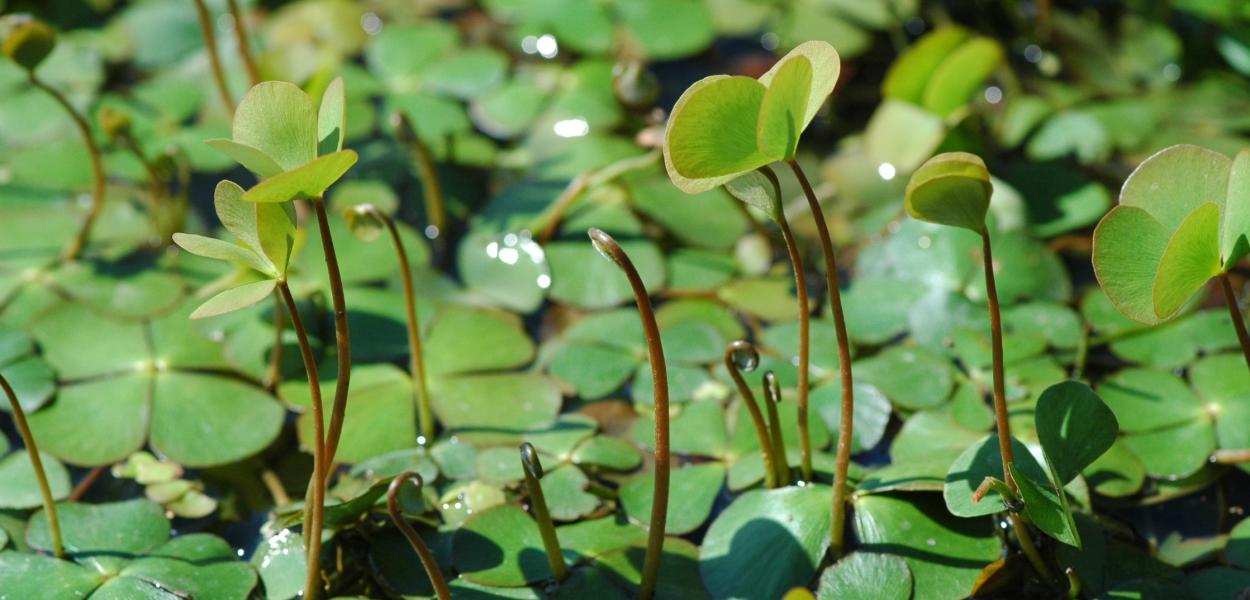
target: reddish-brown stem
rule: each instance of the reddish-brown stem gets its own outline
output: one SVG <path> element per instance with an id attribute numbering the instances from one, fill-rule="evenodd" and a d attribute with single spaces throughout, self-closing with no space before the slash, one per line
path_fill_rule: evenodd
<path id="1" fill-rule="evenodd" d="M 749 353 L 749 363 L 758 364 L 758 353 L 750 343 L 743 340 L 736 340 L 727 345 L 723 358 L 726 369 L 733 380 L 755 428 L 764 466 L 765 485 L 769 490 L 778 487 L 778 472 L 774 450 L 767 424 L 751 389 L 741 374 L 738 362 L 735 355 L 739 353 Z M 752 366 L 745 370 L 754 370 Z"/>
<path id="2" fill-rule="evenodd" d="M 311 443 L 313 447 L 314 461 L 313 473 L 310 479 L 311 502 L 306 498 L 304 534 L 307 549 L 308 569 L 303 598 L 314 598 L 320 593 L 320 568 L 321 532 L 324 506 L 326 459 L 325 452 L 324 413 L 317 365 L 298 309 L 286 283 L 281 281 L 277 287 L 285 304 L 293 329 L 296 333 L 309 385 L 314 434 Z"/>
<path id="3" fill-rule="evenodd" d="M 790 484 L 791 475 L 782 433 L 780 420 L 777 406 L 781 400 L 781 394 L 780 387 L 775 375 L 771 370 L 764 374 L 762 383 L 764 390 L 765 403 L 767 407 L 774 465 L 777 475 L 777 482 L 779 486 L 786 486 Z"/>
<path id="4" fill-rule="evenodd" d="M 92 174 L 92 203 L 75 236 L 63 252 L 63 258 L 70 260 L 76 259 L 85 247 L 89 239 L 92 228 L 103 208 L 106 182 L 101 153 L 92 133 L 90 125 L 84 116 L 75 109 L 64 95 L 38 78 L 33 71 L 28 71 L 28 77 L 31 84 L 43 90 L 57 102 L 73 120 L 88 151 Z"/>
<path id="5" fill-rule="evenodd" d="M 67 499 L 70 502 L 76 502 L 80 500 L 99 479 L 108 468 L 104 466 L 97 466 L 89 471 L 79 482 L 73 489 Z"/>
<path id="6" fill-rule="evenodd" d="M 419 322 L 417 312 L 415 292 L 407 253 L 393 219 L 379 211 L 374 210 L 375 214 L 386 224 L 398 257 L 406 305 L 407 332 L 410 349 L 410 370 L 418 395 L 417 400 L 419 423 L 425 444 L 433 443 L 435 433 L 435 423 L 431 408 L 424 364 Z"/>
<path id="7" fill-rule="evenodd" d="M 203 0 L 194 0 L 200 27 L 214 80 L 227 114 L 233 115 L 235 105 L 232 99 L 218 53 L 212 18 Z"/>
<path id="8" fill-rule="evenodd" d="M 799 311 L 798 390 L 797 406 L 798 412 L 798 428 L 800 447 L 800 463 L 803 480 L 810 482 L 813 478 L 809 420 L 810 350 L 810 309 L 804 264 L 795 238 L 783 211 L 778 211 L 777 222 L 782 234 L 793 270 Z M 771 168 L 764 167 L 759 170 L 773 183 L 776 195 L 780 198 L 780 184 Z"/>
<path id="9" fill-rule="evenodd" d="M 228 0 L 228 9 L 234 21 L 234 29 L 238 50 L 245 66 L 251 85 L 254 86 L 261 81 L 259 72 L 250 48 L 245 21 L 238 4 L 237 0 Z"/>
<path id="10" fill-rule="evenodd" d="M 1250 368 L 1250 335 L 1248 335 L 1243 315 L 1241 311 L 1234 292 L 1231 281 L 1227 273 L 1220 273 L 1219 278 L 1231 319 L 1234 325 L 1247 367 Z"/>
<path id="11" fill-rule="evenodd" d="M 54 555 L 59 558 L 64 557 L 64 550 L 59 520 L 55 503 L 42 463 L 38 448 L 25 416 L 24 410 L 20 404 L 16 394 L 6 379 L 0 374 L 0 385 L 9 401 L 13 418 L 25 445 L 34 473 L 36 477 L 49 527 Z"/>
<path id="12" fill-rule="evenodd" d="M 987 300 L 990 318 L 994 408 L 1000 453 L 1004 474 L 1003 478 L 1012 494 L 1018 493 L 1018 489 L 1010 470 L 1014 461 L 1009 419 L 1005 396 L 1005 383 L 1000 306 L 997 293 L 990 237 L 988 231 L 981 231 Z M 1038 573 L 1047 579 L 1053 579 L 1049 569 L 1033 543 L 1030 531 L 1021 515 L 1009 511 L 1008 517 L 1023 552 Z"/>
<path id="13" fill-rule="evenodd" d="M 598 251 L 611 260 L 624 272 L 631 286 L 640 315 L 649 354 L 649 360 L 653 378 L 655 437 L 654 442 L 655 450 L 654 493 L 649 525 L 647 548 L 641 578 L 639 600 L 649 600 L 654 597 L 665 537 L 670 474 L 669 423 L 669 405 L 667 372 L 660 334 L 648 293 L 633 263 L 612 237 L 598 229 L 591 229 L 588 233 Z"/>
<path id="14" fill-rule="evenodd" d="M 794 160 L 789 160 L 789 164 L 804 192 L 816 226 L 826 269 L 826 279 L 837 339 L 841 390 L 840 422 L 836 453 L 836 461 L 833 488 L 833 498 L 831 532 L 831 551 L 835 559 L 840 558 L 844 550 L 844 539 L 847 490 L 847 480 L 852 442 L 854 405 L 853 379 L 850 352 L 850 345 L 840 296 L 839 277 L 830 234 L 819 201 L 799 164 Z"/>
<path id="15" fill-rule="evenodd" d="M 387 509 L 392 521 L 401 531 L 417 554 L 434 588 L 439 600 L 451 600 L 452 596 L 440 569 L 433 555 L 425 543 L 400 512 L 398 505 L 398 493 L 404 483 L 410 480 L 415 482 L 419 491 L 423 484 L 420 475 L 412 471 L 405 471 L 399 475 L 389 484 L 387 496 Z"/>
<path id="16" fill-rule="evenodd" d="M 316 215 L 326 264 L 334 313 L 335 335 L 337 350 L 337 379 L 329 426 L 325 440 L 326 466 L 334 462 L 342 427 L 350 381 L 351 365 L 351 347 L 342 280 L 328 221 L 323 199 L 319 197 L 312 200 Z"/>
<path id="17" fill-rule="evenodd" d="M 1009 469 L 1014 462 L 1010 428 L 1005 396 L 1001 316 L 996 287 L 990 238 L 988 232 L 982 232 L 984 266 L 987 298 L 990 320 L 993 387 L 993 401 L 1001 458 L 1003 466 L 1003 480 L 1007 483 L 1013 494 L 1018 491 Z"/>

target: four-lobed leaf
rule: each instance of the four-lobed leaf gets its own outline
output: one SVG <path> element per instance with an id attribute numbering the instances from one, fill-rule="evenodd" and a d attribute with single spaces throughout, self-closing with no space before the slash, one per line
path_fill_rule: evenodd
<path id="1" fill-rule="evenodd" d="M 1250 249 L 1247 241 L 1250 225 L 1250 151 L 1242 151 L 1233 161 L 1217 152 L 1190 145 L 1174 145 L 1144 160 L 1123 184 L 1119 204 L 1103 217 L 1094 233 L 1092 260 L 1096 276 L 1113 305 L 1129 318 L 1150 326 L 1175 318 L 1210 279 L 1232 268 Z"/>
<path id="2" fill-rule="evenodd" d="M 713 189 L 751 171 L 776 161 L 793 159 L 799 137 L 833 89 L 840 71 L 840 61 L 836 51 L 828 43 L 812 41 L 799 45 L 757 80 L 741 76 L 714 75 L 699 81 L 686 90 L 676 103 L 668 123 L 663 147 L 666 168 L 674 184 L 687 193 L 697 193 Z"/>

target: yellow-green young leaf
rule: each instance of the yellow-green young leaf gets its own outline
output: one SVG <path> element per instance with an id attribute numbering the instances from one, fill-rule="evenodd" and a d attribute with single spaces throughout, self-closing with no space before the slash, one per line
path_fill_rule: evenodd
<path id="1" fill-rule="evenodd" d="M 276 281 L 271 279 L 247 284 L 224 291 L 211 298 L 200 306 L 189 316 L 193 319 L 200 319 L 228 313 L 250 306 L 268 297 L 276 286 Z"/>
<path id="2" fill-rule="evenodd" d="M 1092 261 L 1097 279 L 1110 300 L 1122 314 L 1143 324 L 1152 325 L 1161 322 L 1154 309 L 1153 291 L 1156 273 L 1168 242 L 1168 234 L 1162 225 L 1144 209 L 1121 204 L 1110 211 L 1096 227 L 1093 238 Z"/>
<path id="3" fill-rule="evenodd" d="M 244 190 L 232 181 L 224 180 L 219 182 L 214 191 L 214 204 L 216 213 L 223 226 L 243 244 L 260 254 L 262 250 L 257 233 L 256 214 L 255 206 L 243 199 Z"/>
<path id="4" fill-rule="evenodd" d="M 312 100 L 303 90 L 291 83 L 278 81 L 266 81 L 256 85 L 244 96 L 235 111 L 232 132 L 232 141 L 255 148 L 271 158 L 285 171 L 289 171 L 307 163 L 316 157 L 318 145 L 317 130 L 317 113 Z"/>
<path id="5" fill-rule="evenodd" d="M 359 158 L 353 150 L 345 150 L 323 156 L 295 169 L 263 181 L 244 193 L 243 198 L 247 202 L 268 203 L 286 202 L 293 200 L 319 197 L 349 169 Z"/>
<path id="6" fill-rule="evenodd" d="M 799 130 L 802 131 L 812 120 L 822 105 L 832 92 L 840 75 L 840 58 L 833 46 L 826 42 L 817 40 L 802 43 L 790 51 L 767 72 L 758 79 L 765 87 L 771 87 L 773 80 L 789 61 L 801 56 L 809 60 L 812 70 L 812 76 L 805 109 Z"/>
<path id="7" fill-rule="evenodd" d="M 1080 548 L 1081 540 L 1063 491 L 1057 491 L 1052 482 L 1046 479 L 1035 480 L 1021 473 L 1014 463 L 1010 469 L 1025 505 L 1024 513 L 1033 524 L 1046 534 L 1063 543 Z"/>
<path id="8" fill-rule="evenodd" d="M 1003 50 L 997 42 L 987 37 L 976 37 L 962 44 L 946 58 L 934 73 L 925 88 L 922 106 L 945 119 L 949 117 L 961 107 L 965 106 L 1003 60 Z"/>
<path id="9" fill-rule="evenodd" d="M 1138 207 L 1146 211 L 1169 232 L 1173 232 L 1196 209 L 1204 203 L 1213 202 L 1223 208 L 1229 187 L 1230 160 L 1223 154 L 1192 145 L 1175 145 L 1162 150 L 1143 161 L 1124 182 L 1119 199 L 1119 205 Z"/>
<path id="10" fill-rule="evenodd" d="M 1222 208 L 1220 230 L 1220 251 L 1224 270 L 1228 270 L 1250 251 L 1250 181 L 1250 150 L 1241 150 L 1233 160 L 1228 182 L 1228 190 Z"/>
<path id="11" fill-rule="evenodd" d="M 937 29 L 921 38 L 890 66 L 881 88 L 885 97 L 906 101 L 918 105 L 922 103 L 926 86 L 936 70 L 951 53 L 968 39 L 970 35 L 968 31 L 959 27 L 948 26 Z"/>
<path id="12" fill-rule="evenodd" d="M 1219 210 L 1215 203 L 1207 203 L 1196 209 L 1177 229 L 1169 241 L 1162 256 L 1153 287 L 1154 312 L 1158 318 L 1167 319 L 1183 306 L 1187 300 L 1221 270 L 1219 251 Z"/>
<path id="13" fill-rule="evenodd" d="M 923 164 L 913 175 L 906 189 L 905 204 L 908 214 L 917 219 L 939 224 L 965 228 L 977 232 L 984 232 L 984 221 L 992 193 L 992 187 L 989 174 L 982 160 L 975 155 L 962 152 L 952 152 L 938 155 Z"/>
<path id="14" fill-rule="evenodd" d="M 172 238 L 174 243 L 185 250 L 198 256 L 240 264 L 269 275 L 275 275 L 275 268 L 248 248 L 232 243 L 208 237 L 193 234 L 179 233 L 174 233 Z"/>
<path id="15" fill-rule="evenodd" d="M 250 205 L 255 210 L 256 232 L 262 252 L 275 267 L 277 276 L 285 277 L 294 245 L 296 230 L 296 216 L 292 203 L 258 203 Z"/>
<path id="16" fill-rule="evenodd" d="M 756 132 L 760 108 L 766 86 L 752 78 L 717 75 L 700 80 L 686 90 L 676 103 L 668 123 L 663 147 L 666 167 L 675 185 L 688 193 L 696 193 L 712 189 L 744 173 L 770 162 L 758 149 Z"/>
<path id="17" fill-rule="evenodd" d="M 251 146 L 223 138 L 205 140 L 206 144 L 232 159 L 257 176 L 263 178 L 271 177 L 282 172 L 282 168 L 271 158 L 263 152 Z"/>
<path id="18" fill-rule="evenodd" d="M 345 91 L 342 77 L 336 77 L 328 86 L 323 95 L 318 113 L 317 129 L 318 141 L 318 153 L 324 155 L 343 150 L 345 123 Z"/>
<path id="19" fill-rule="evenodd" d="M 793 158 L 802 129 L 813 73 L 812 65 L 806 57 L 799 55 L 787 59 L 768 85 L 761 103 L 756 132 L 758 149 L 771 161 L 786 160 Z"/>
<path id="20" fill-rule="evenodd" d="M 725 184 L 726 190 L 737 199 L 764 212 L 771 219 L 775 222 L 780 222 L 783 216 L 777 181 L 756 170 L 747 173 Z"/>

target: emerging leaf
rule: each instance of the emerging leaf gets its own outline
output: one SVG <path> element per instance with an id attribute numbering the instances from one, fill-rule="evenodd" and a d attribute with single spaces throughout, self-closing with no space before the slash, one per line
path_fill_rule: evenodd
<path id="1" fill-rule="evenodd" d="M 780 196 L 777 182 L 757 170 L 748 173 L 725 184 L 725 188 L 737 199 L 764 212 L 775 222 L 779 222 L 783 216 Z"/>
<path id="2" fill-rule="evenodd" d="M 223 138 L 207 139 L 205 143 L 234 160 L 259 177 L 264 178 L 271 177 L 282 172 L 282 167 L 265 153 L 251 146 Z"/>
<path id="3" fill-rule="evenodd" d="M 908 214 L 919 220 L 945 225 L 965 228 L 982 234 L 985 229 L 984 221 L 992 193 L 992 186 L 988 171 L 980 157 L 962 152 L 952 152 L 939 155 L 924 163 L 913 175 L 907 187 L 905 204 Z"/>
<path id="4" fill-rule="evenodd" d="M 172 235 L 174 243 L 191 253 L 200 256 L 244 265 L 267 275 L 276 276 L 274 268 L 254 252 L 240 245 L 208 237 L 192 234 L 176 233 Z"/>
<path id="5" fill-rule="evenodd" d="M 1162 319 L 1169 318 L 1179 310 L 1185 302 L 1204 286 L 1210 279 L 1221 272 L 1218 243 L 1219 211 L 1215 204 L 1208 203 L 1201 206 L 1185 219 L 1169 241 L 1160 260 L 1152 291 L 1155 315 Z"/>

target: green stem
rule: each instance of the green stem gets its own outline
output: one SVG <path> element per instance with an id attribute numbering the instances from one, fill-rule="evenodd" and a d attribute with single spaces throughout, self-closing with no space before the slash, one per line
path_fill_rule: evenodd
<path id="1" fill-rule="evenodd" d="M 1250 368 L 1250 337 L 1247 333 L 1247 329 L 1229 277 L 1227 273 L 1222 273 L 1218 276 L 1225 296 L 1227 306 L 1236 331 L 1247 367 Z"/>
<path id="2" fill-rule="evenodd" d="M 218 54 L 212 18 L 203 0 L 194 0 L 200 27 L 214 80 L 224 107 L 229 115 L 233 116 L 235 105 L 231 96 Z"/>
<path id="3" fill-rule="evenodd" d="M 729 373 L 748 412 L 755 428 L 764 464 L 765 485 L 769 490 L 778 487 L 778 471 L 767 424 L 751 389 L 743 377 L 740 371 L 753 371 L 758 364 L 759 356 L 753 345 L 743 340 L 736 340 L 727 345 L 723 358 L 726 369 Z"/>
<path id="4" fill-rule="evenodd" d="M 337 350 L 337 378 L 329 426 L 325 440 L 326 457 L 325 464 L 330 466 L 334 461 L 342 429 L 351 372 L 351 346 L 342 279 L 336 255 L 323 199 L 318 197 L 311 200 L 316 214 L 326 264 L 334 313 L 335 335 Z"/>
<path id="5" fill-rule="evenodd" d="M 406 481 L 413 480 L 420 492 L 423 482 L 419 474 L 413 471 L 405 471 L 396 477 L 389 485 L 387 495 L 387 509 L 392 521 L 401 531 L 407 539 L 412 548 L 416 551 L 433 586 L 439 600 L 451 600 L 452 596 L 440 569 L 433 555 L 426 544 L 408 522 L 402 517 L 398 505 L 398 493 L 401 487 Z"/>
<path id="6" fill-rule="evenodd" d="M 27 73 L 30 83 L 46 92 L 61 106 L 74 122 L 88 151 L 92 173 L 92 203 L 75 236 L 63 252 L 63 258 L 67 260 L 75 260 L 85 247 L 89 239 L 92 228 L 103 208 L 105 189 L 105 176 L 102 160 L 102 155 L 92 134 L 90 125 L 84 116 L 77 111 L 63 94 L 38 78 L 32 70 Z"/>
<path id="7" fill-rule="evenodd" d="M 785 486 L 790 484 L 790 470 L 786 453 L 777 406 L 781 400 L 781 390 L 775 374 L 771 370 L 764 373 L 762 384 L 763 384 L 765 401 L 768 412 L 772 449 L 778 485 Z"/>
<path id="8" fill-rule="evenodd" d="M 244 64 L 252 87 L 261 82 L 260 74 L 251 51 L 245 21 L 238 4 L 237 0 L 228 0 L 228 9 L 234 20 L 234 31 L 239 52 Z"/>
<path id="9" fill-rule="evenodd" d="M 446 219 L 443 196 L 436 166 L 427 147 L 417 134 L 405 114 L 397 111 L 392 118 L 398 139 L 409 147 L 422 184 L 423 196 L 428 224 L 435 229 L 434 234 L 426 237 L 437 238 L 443 233 L 446 226 Z"/>
<path id="10" fill-rule="evenodd" d="M 804 481 L 813 481 L 812 457 L 809 422 L 810 362 L 810 310 L 804 264 L 797 243 L 784 212 L 778 211 L 777 222 L 782 234 L 794 275 L 799 314 L 798 385 L 798 427 L 800 450 L 801 473 Z M 777 198 L 781 197 L 780 183 L 771 168 L 766 166 L 759 169 L 772 182 Z"/>
<path id="11" fill-rule="evenodd" d="M 435 435 L 435 421 L 431 408 L 425 370 L 414 286 L 407 253 L 393 219 L 376 209 L 371 207 L 373 213 L 386 224 L 398 257 L 406 306 L 407 333 L 410 350 L 410 371 L 418 394 L 417 401 L 420 428 L 424 439 L 422 445 L 432 443 Z"/>
<path id="12" fill-rule="evenodd" d="M 7 379 L 0 375 L 0 386 L 8 398 L 14 420 L 25 445 L 40 491 L 51 534 L 54 555 L 58 558 L 64 557 L 64 550 L 59 520 L 55 503 L 42 463 L 37 444 L 27 422 L 24 411 Z"/>
<path id="13" fill-rule="evenodd" d="M 840 296 L 839 277 L 830 234 L 822 209 L 809 182 L 799 164 L 793 158 L 788 163 L 802 187 L 816 226 L 826 269 L 826 279 L 837 339 L 841 390 L 840 425 L 838 435 L 833 489 L 831 533 L 831 551 L 835 560 L 843 555 L 847 494 L 847 476 L 849 468 L 852 439 L 854 404 L 853 380 L 849 340 Z"/>
<path id="14" fill-rule="evenodd" d="M 293 297 L 285 281 L 280 281 L 277 286 L 291 321 L 292 328 L 296 333 L 310 389 L 314 437 L 312 441 L 314 460 L 313 472 L 309 483 L 311 502 L 306 499 L 304 526 L 304 535 L 307 548 L 307 572 L 304 593 L 304 599 L 314 599 L 320 592 L 320 568 L 321 534 L 323 521 L 326 473 L 326 462 L 323 405 L 318 370 L 309 340 Z"/>
<path id="15" fill-rule="evenodd" d="M 640 315 L 648 348 L 653 381 L 655 435 L 655 463 L 653 500 L 648 535 L 647 550 L 642 571 L 639 595 L 639 600 L 649 600 L 654 597 L 665 535 L 669 493 L 670 468 L 669 429 L 669 404 L 667 372 L 659 330 L 646 288 L 632 262 L 612 237 L 600 230 L 592 228 L 587 232 L 597 250 L 616 264 L 625 274 L 631 286 Z"/>
<path id="16" fill-rule="evenodd" d="M 546 552 L 551 573 L 556 581 L 563 581 L 568 575 L 561 549 L 540 482 L 543 472 L 537 452 L 530 443 L 525 442 L 519 447 L 527 491 L 530 497 L 532 510 L 540 532 Z"/>
<path id="17" fill-rule="evenodd" d="M 283 344 L 283 336 L 285 328 L 283 310 L 283 301 L 275 296 L 273 311 L 273 325 L 275 332 L 273 347 L 270 352 L 269 367 L 264 382 L 266 389 L 272 392 L 276 390 L 281 381 L 281 369 Z"/>

